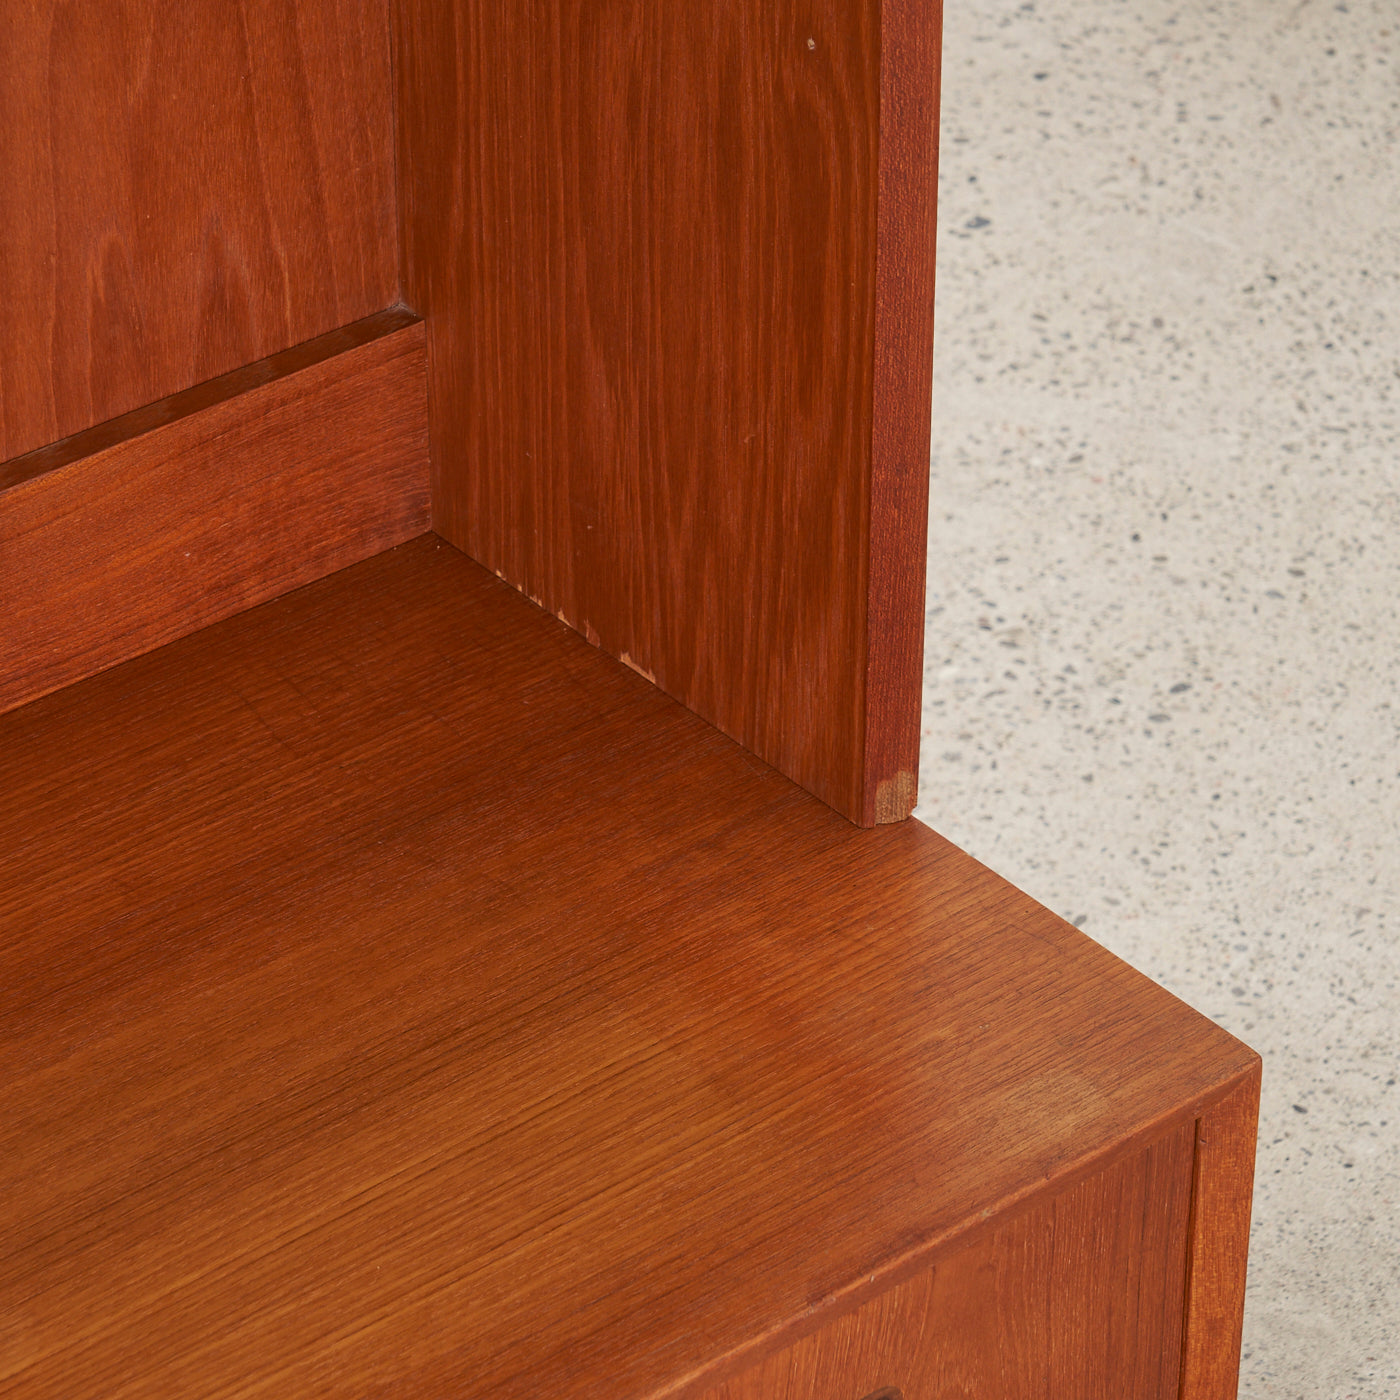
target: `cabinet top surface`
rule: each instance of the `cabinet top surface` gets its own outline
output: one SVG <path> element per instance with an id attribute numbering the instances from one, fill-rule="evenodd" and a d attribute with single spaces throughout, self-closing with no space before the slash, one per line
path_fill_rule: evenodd
<path id="1" fill-rule="evenodd" d="M 921 825 L 858 830 L 432 536 L 427 537 L 2 717 L 0 724 L 0 1383 L 13 1396 L 646 1396 L 683 1388 L 909 1269 L 995 1210 L 1073 1175 L 1204 1102 L 1251 1065 L 1251 1052 Z"/>

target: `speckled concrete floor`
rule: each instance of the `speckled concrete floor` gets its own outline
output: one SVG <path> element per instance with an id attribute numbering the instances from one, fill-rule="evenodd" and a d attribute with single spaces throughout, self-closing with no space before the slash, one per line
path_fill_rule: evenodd
<path id="1" fill-rule="evenodd" d="M 1256 1400 L 1400 1396 L 1400 367 L 1400 12 L 1395 0 L 947 0 L 922 817 L 1260 1050 L 1266 1069 L 1241 1395 Z"/>

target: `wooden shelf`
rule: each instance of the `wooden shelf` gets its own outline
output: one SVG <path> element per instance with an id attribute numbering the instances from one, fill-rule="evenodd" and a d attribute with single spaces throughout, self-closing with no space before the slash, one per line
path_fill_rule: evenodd
<path id="1" fill-rule="evenodd" d="M 0 901 L 0 1395 L 20 1400 L 459 1400 L 1232 1400 L 1238 1357 L 1259 1069 L 1248 1050 L 907 816 L 916 795 L 926 547 L 940 0 L 773 0 L 724 8 L 357 0 L 71 8 L 37 0 L 6 31 L 0 246 Z"/>
<path id="2" fill-rule="evenodd" d="M 1161 1298 L 1160 1391 L 1174 1395 L 1191 1221 L 1217 1208 L 1204 1187 L 1196 1123 L 1254 1083 L 1253 1053 L 927 829 L 913 823 L 859 830 L 431 534 L 0 717 L 0 1379 L 5 1396 L 643 1396 L 700 1393 L 767 1356 L 935 1277 L 950 1262 L 1104 1181 L 1135 1179 L 1161 1215 L 1161 1250 L 1080 1240 L 1081 1270 L 1136 1269 L 1123 1297 Z M 999 1344 L 996 1367 L 1039 1354 L 1025 1318 Z M 1189 1307 L 1210 1307 L 1208 1278 Z"/>

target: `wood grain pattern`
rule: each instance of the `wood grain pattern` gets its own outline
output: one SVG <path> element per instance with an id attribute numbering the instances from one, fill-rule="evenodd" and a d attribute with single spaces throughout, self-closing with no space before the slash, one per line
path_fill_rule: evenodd
<path id="1" fill-rule="evenodd" d="M 937 9 L 906 4 L 886 27 L 879 0 L 716 0 L 623 7 L 564 0 L 530 8 L 485 0 L 402 0 L 395 12 L 403 295 L 429 322 L 435 529 L 559 616 L 856 821 L 902 819 L 913 805 L 920 698 L 925 517 L 931 254 L 932 161 Z M 873 605 L 892 632 L 875 646 L 868 615 Z"/>
<path id="2" fill-rule="evenodd" d="M 504 1395 L 622 1399 L 699 1392 L 943 1258 L 995 1220 L 1105 1172 L 1198 1115 L 1254 1063 L 1250 1051 L 918 823 L 858 829 L 431 535 L 0 716 L 0 1385 L 11 1398 Z"/>
<path id="3" fill-rule="evenodd" d="M 960 1400 L 964 1397 L 1013 1397 L 1017 1400 L 1177 1400 L 1187 1237 L 1195 1128 L 1187 1121 L 1144 1149 L 939 1257 L 937 1263 L 711 1391 L 702 1400 L 856 1400 L 881 1391 L 895 1391 L 905 1400 Z"/>
<path id="4" fill-rule="evenodd" d="M 921 691 L 925 617 L 926 531 L 914 524 L 928 519 L 939 108 L 942 22 L 942 0 L 881 0 L 881 40 L 879 186 L 868 571 L 868 642 L 862 821 L 866 824 L 904 819 L 917 800 L 921 706 L 908 703 L 911 690 Z"/>
<path id="5" fill-rule="evenodd" d="M 1257 1063 L 1228 1094 L 1207 1108 L 1197 1122 L 1194 1190 L 1181 1400 L 1234 1400 L 1237 1390 L 1251 1217 L 1261 1073 Z"/>
<path id="6" fill-rule="evenodd" d="M 377 311 L 397 300 L 387 0 L 35 0 L 0 6 L 0 457 L 14 457 Z"/>
<path id="7" fill-rule="evenodd" d="M 0 710 L 8 709 L 422 533 L 429 521 L 425 350 L 423 324 L 401 310 L 369 318 L 0 467 Z"/>

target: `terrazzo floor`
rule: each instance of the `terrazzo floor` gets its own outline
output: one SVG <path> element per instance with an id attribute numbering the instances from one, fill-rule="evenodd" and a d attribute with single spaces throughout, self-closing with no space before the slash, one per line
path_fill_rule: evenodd
<path id="1" fill-rule="evenodd" d="M 1266 1066 L 1240 1396 L 1253 1400 L 1400 1397 L 1400 363 L 1400 7 L 1395 0 L 1034 0 L 947 0 L 922 818 L 1260 1050 Z"/>

